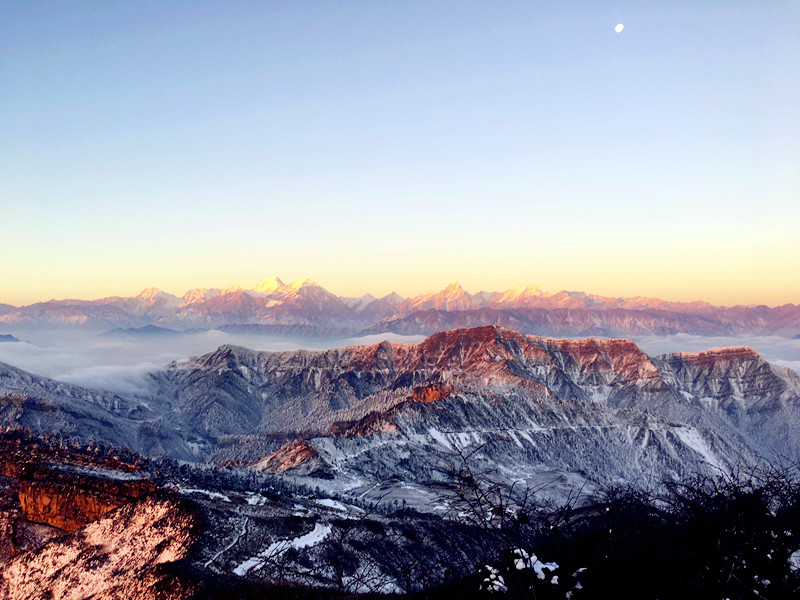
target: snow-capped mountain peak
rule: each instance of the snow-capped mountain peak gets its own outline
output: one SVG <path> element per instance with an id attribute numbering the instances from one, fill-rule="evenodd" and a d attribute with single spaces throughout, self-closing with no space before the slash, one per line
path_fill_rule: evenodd
<path id="1" fill-rule="evenodd" d="M 266 294 L 272 293 L 285 286 L 284 282 L 276 275 L 275 276 L 269 277 L 261 281 L 257 284 L 247 289 Z"/>
<path id="2" fill-rule="evenodd" d="M 182 307 L 198 302 L 209 300 L 222 294 L 222 290 L 218 288 L 196 288 L 186 292 L 183 297 Z"/>
<path id="3" fill-rule="evenodd" d="M 287 287 L 293 290 L 298 290 L 304 287 L 322 287 L 311 279 L 305 278 L 307 279 L 298 280 L 285 287 Z"/>
<path id="4" fill-rule="evenodd" d="M 150 287 L 141 291 L 135 298 L 146 300 L 152 300 L 166 293 L 158 288 L 154 287 Z"/>
<path id="5" fill-rule="evenodd" d="M 518 286 L 504 291 L 500 296 L 495 299 L 495 303 L 500 304 L 506 304 L 523 303 L 534 298 L 539 298 L 544 295 L 541 289 L 532 285 L 526 286 Z"/>
<path id="6" fill-rule="evenodd" d="M 143 290 L 136 296 L 137 299 L 146 301 L 152 304 L 158 302 L 177 306 L 181 300 L 178 297 L 168 293 L 155 287 L 151 287 Z"/>
<path id="7" fill-rule="evenodd" d="M 371 294 L 367 293 L 362 296 L 353 298 L 354 297 L 342 297 L 341 299 L 345 305 L 358 311 L 362 310 L 377 299 Z"/>
<path id="8" fill-rule="evenodd" d="M 378 299 L 389 304 L 394 305 L 399 304 L 405 300 L 405 298 L 395 292 L 392 292 Z"/>

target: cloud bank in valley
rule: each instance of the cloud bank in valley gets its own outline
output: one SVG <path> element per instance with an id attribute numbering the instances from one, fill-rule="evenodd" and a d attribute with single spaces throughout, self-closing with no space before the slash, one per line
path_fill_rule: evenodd
<path id="1" fill-rule="evenodd" d="M 424 336 L 403 336 L 395 334 L 385 334 L 334 340 L 298 340 L 261 336 L 236 335 L 214 330 L 170 338 L 133 338 L 113 339 L 86 332 L 31 330 L 15 334 L 22 342 L 0 344 L 0 361 L 25 370 L 65 382 L 88 387 L 94 387 L 122 394 L 142 394 L 147 392 L 147 374 L 164 367 L 173 361 L 214 351 L 221 345 L 230 344 L 266 351 L 283 351 L 301 349 L 323 349 L 358 344 L 372 344 L 385 340 L 414 343 L 423 340 Z"/>

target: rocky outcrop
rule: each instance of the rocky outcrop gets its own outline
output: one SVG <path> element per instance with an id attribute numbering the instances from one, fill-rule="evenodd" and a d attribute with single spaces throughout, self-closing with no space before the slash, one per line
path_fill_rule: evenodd
<path id="1" fill-rule="evenodd" d="M 27 545 L 20 540 L 20 524 L 29 529 L 28 524 L 39 524 L 65 531 L 72 531 L 98 519 L 110 511 L 151 494 L 158 488 L 148 473 L 141 470 L 141 462 L 131 452 L 112 448 L 100 448 L 95 443 L 85 447 L 55 439 L 39 438 L 30 432 L 15 430 L 0 435 L 0 474 L 4 483 L 2 498 L 7 508 L 0 546 L 14 553 Z"/>
<path id="2" fill-rule="evenodd" d="M 410 401 L 427 403 L 440 401 L 445 399 L 452 395 L 455 391 L 452 385 L 436 384 L 419 387 L 413 389 Z"/>
<path id="3" fill-rule="evenodd" d="M 29 521 L 40 523 L 68 531 L 72 531 L 98 519 L 108 512 L 152 493 L 156 490 L 156 486 L 149 478 L 122 472 L 70 467 L 57 468 L 37 465 L 25 467 L 20 475 L 19 498 L 23 515 Z"/>
<path id="4" fill-rule="evenodd" d="M 317 451 L 306 442 L 302 440 L 297 440 L 284 446 L 276 452 L 271 454 L 252 466 L 260 471 L 275 473 L 282 473 L 288 470 L 296 467 L 319 455 Z"/>
<path id="5" fill-rule="evenodd" d="M 108 600 L 123 598 L 131 600 L 167 600 L 190 597 L 191 589 L 187 583 L 173 573 L 169 567 L 187 556 L 196 536 L 197 516 L 179 500 L 149 498 L 140 502 L 128 505 L 72 533 L 49 542 L 35 552 L 24 553 L 0 565 L 0 596 L 9 600 L 42 600 L 56 598 L 88 598 Z"/>

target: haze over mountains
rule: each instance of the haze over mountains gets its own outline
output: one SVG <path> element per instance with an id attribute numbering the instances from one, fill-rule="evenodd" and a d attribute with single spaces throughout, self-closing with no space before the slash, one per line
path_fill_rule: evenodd
<path id="1" fill-rule="evenodd" d="M 533 286 L 519 287 L 499 292 L 468 292 L 455 282 L 440 291 L 407 298 L 394 293 L 378 298 L 370 294 L 355 298 L 337 296 L 311 280 L 300 280 L 287 285 L 276 276 L 266 279 L 251 287 L 201 288 L 189 290 L 181 297 L 150 287 L 134 297 L 111 297 L 95 300 L 53 300 L 20 307 L 0 304 L 0 326 L 10 330 L 30 328 L 74 328 L 98 330 L 142 328 L 150 325 L 181 330 L 218 328 L 235 332 L 340 337 L 371 333 L 390 332 L 407 335 L 428 335 L 442 330 L 483 325 L 497 325 L 536 335 L 588 336 L 669 335 L 679 333 L 708 336 L 741 334 L 792 337 L 800 335 L 800 306 L 791 304 L 776 307 L 758 306 L 715 306 L 705 302 L 674 302 L 642 297 L 605 297 L 579 292 L 546 293 Z"/>

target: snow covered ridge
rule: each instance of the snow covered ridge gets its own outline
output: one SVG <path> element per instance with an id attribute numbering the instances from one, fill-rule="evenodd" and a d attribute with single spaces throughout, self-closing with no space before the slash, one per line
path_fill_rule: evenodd
<path id="1" fill-rule="evenodd" d="M 501 325 L 526 332 L 553 335 L 668 335 L 680 332 L 702 335 L 721 335 L 739 333 L 792 337 L 800 334 L 800 306 L 789 304 L 777 307 L 755 306 L 718 307 L 704 302 L 674 302 L 642 297 L 607 297 L 572 291 L 547 293 L 534 286 L 520 286 L 500 292 L 467 292 L 455 281 L 440 291 L 404 298 L 394 293 L 378 298 L 369 293 L 357 298 L 337 296 L 307 278 L 287 285 L 275 275 L 249 287 L 203 288 L 189 290 L 181 297 L 151 287 L 134 297 L 112 297 L 95 300 L 53 300 L 20 307 L 0 304 L 0 323 L 10 327 L 140 328 L 149 325 L 185 330 L 195 328 L 260 327 L 262 333 L 320 335 L 391 331 L 399 333 L 426 334 L 467 325 Z"/>
<path id="2" fill-rule="evenodd" d="M 262 465 L 283 472 L 324 454 L 326 449 L 312 439 L 330 436 L 337 447 L 349 444 L 342 439 L 380 435 L 389 440 L 440 431 L 445 439 L 432 440 L 444 448 L 452 448 L 464 434 L 506 435 L 524 445 L 536 445 L 531 436 L 556 429 L 564 431 L 597 427 L 631 431 L 633 437 L 653 426 L 649 443 L 656 443 L 677 425 L 695 428 L 709 444 L 739 445 L 739 439 L 712 443 L 711 438 L 725 439 L 721 425 L 739 430 L 751 424 L 738 412 L 751 413 L 752 425 L 768 430 L 755 417 L 760 410 L 768 420 L 780 418 L 772 409 L 783 407 L 792 411 L 800 394 L 798 375 L 772 366 L 751 350 L 733 357 L 726 351 L 703 353 L 708 358 L 699 363 L 687 355 L 648 356 L 629 340 L 613 339 L 560 340 L 525 335 L 498 327 L 481 327 L 437 333 L 418 344 L 384 343 L 322 351 L 256 352 L 232 345 L 176 365 L 153 376 L 160 389 L 178 399 L 187 415 L 210 431 L 218 431 L 221 417 L 229 424 L 226 433 L 282 433 L 301 430 L 311 432 Z M 421 421 L 409 430 L 400 417 L 419 413 Z M 214 401 L 216 417 L 208 420 L 202 406 Z M 789 447 L 797 445 L 796 436 L 787 432 Z M 414 408 L 419 404 L 431 404 L 431 409 Z M 644 455 L 654 449 L 643 443 Z M 499 401 L 483 404 L 492 395 Z"/>
<path id="3" fill-rule="evenodd" d="M 148 376 L 148 396 L 132 398 L 65 384 L 0 364 L 0 402 L 9 409 L 0 413 L 0 426 L 30 426 L 44 431 L 64 430 L 81 439 L 95 439 L 155 456 L 167 454 L 175 459 L 227 463 L 344 482 L 349 476 L 369 480 L 402 468 L 411 482 L 432 476 L 445 454 L 502 439 L 482 452 L 483 459 L 522 472 L 596 473 L 598 478 L 635 478 L 647 473 L 670 476 L 705 468 L 724 471 L 737 462 L 751 463 L 775 447 L 796 455 L 799 451 L 800 375 L 770 364 L 749 348 L 651 357 L 626 339 L 557 339 L 533 336 L 494 326 L 442 331 L 416 344 L 382 343 L 320 351 L 259 352 L 228 344 L 208 354 L 181 361 Z"/>

